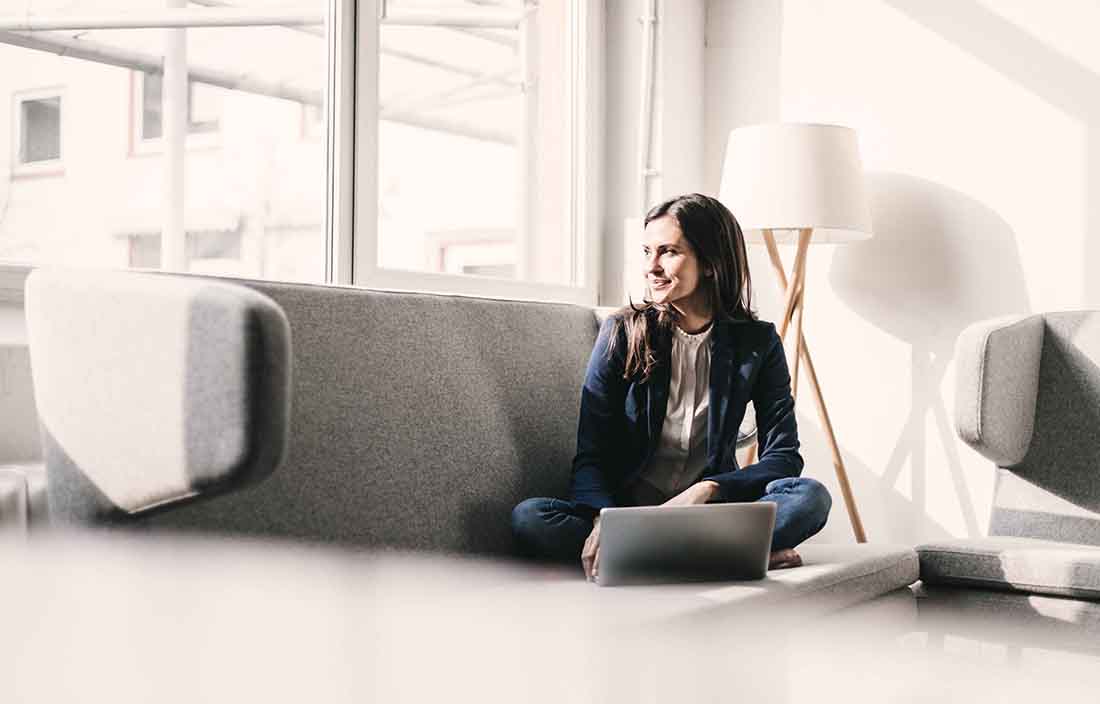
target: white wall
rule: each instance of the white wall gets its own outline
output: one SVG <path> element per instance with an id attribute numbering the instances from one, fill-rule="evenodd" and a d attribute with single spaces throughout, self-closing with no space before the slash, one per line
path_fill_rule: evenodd
<path id="1" fill-rule="evenodd" d="M 780 108 L 780 52 L 782 4 L 778 2 L 760 2 L 756 0 L 708 0 L 706 7 L 705 32 L 705 84 L 703 93 L 705 141 L 705 187 L 710 194 L 717 195 L 726 137 L 733 126 L 778 121 Z"/>
<path id="2" fill-rule="evenodd" d="M 805 329 L 870 539 L 912 542 L 941 536 L 978 534 L 986 530 L 992 484 L 991 465 L 956 439 L 953 423 L 954 339 L 972 321 L 1007 313 L 1096 306 L 1100 299 L 1100 181 L 1100 134 L 1100 47 L 1094 41 L 1100 6 L 1084 0 L 1060 2 L 1057 11 L 1026 0 L 785 0 L 781 3 L 709 0 L 707 24 L 707 187 L 714 192 L 727 130 L 742 124 L 768 120 L 832 122 L 858 130 L 871 192 L 875 238 L 862 244 L 812 247 L 808 264 Z M 835 486 L 816 413 L 804 397 L 799 415 L 808 473 Z M 777 294 L 765 259 L 755 250 L 752 263 L 764 318 L 779 316 Z M 844 539 L 850 535 L 839 500 L 825 537 Z"/>

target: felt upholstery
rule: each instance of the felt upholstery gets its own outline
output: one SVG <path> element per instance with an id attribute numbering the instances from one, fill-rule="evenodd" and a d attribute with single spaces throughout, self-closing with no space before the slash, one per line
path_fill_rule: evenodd
<path id="1" fill-rule="evenodd" d="M 990 537 L 981 539 L 955 540 L 926 544 L 918 548 L 922 580 L 931 584 L 950 584 L 1012 590 L 1096 600 L 1100 600 L 1100 547 L 1075 545 L 1026 538 L 1006 537 Z"/>
<path id="2" fill-rule="evenodd" d="M 284 315 L 269 299 L 247 288 L 201 279 L 94 271 L 39 270 L 32 273 L 26 282 L 26 310 L 36 404 L 41 423 L 51 514 L 55 521 L 107 523 L 126 520 L 202 495 L 211 495 L 264 478 L 277 466 L 284 452 L 288 405 L 290 332 Z"/>
<path id="3" fill-rule="evenodd" d="M 963 332 L 956 345 L 957 387 L 955 416 L 958 435 L 975 449 L 1001 466 L 1010 466 L 1022 460 L 1028 449 L 1033 431 L 1040 358 L 1044 328 L 1042 316 L 1015 316 L 975 324 Z"/>
<path id="4" fill-rule="evenodd" d="M 251 282 L 247 284 L 280 304 L 294 332 L 294 418 L 286 464 L 274 477 L 252 490 L 162 516 L 153 522 L 172 527 L 301 538 L 362 546 L 505 554 L 513 551 L 509 517 L 514 504 L 534 495 L 565 496 L 575 444 L 579 386 L 598 327 L 593 309 L 570 305 L 493 300 L 455 296 L 395 293 L 336 287 Z"/>
<path id="5" fill-rule="evenodd" d="M 1064 542 L 1100 545 L 1100 443 L 1096 442 L 1100 421 L 1100 313 L 1086 312 L 1044 314 L 1045 329 L 1033 434 L 1026 456 L 1015 466 L 999 472 L 990 529 L 991 534 L 1031 537 Z"/>
<path id="6" fill-rule="evenodd" d="M 1100 446 L 1093 440 L 1100 425 L 1100 314 L 1085 311 L 1047 314 L 978 323 L 964 332 L 957 347 L 957 394 L 956 427 L 962 439 L 998 464 L 997 479 L 989 534 L 1038 538 L 1062 542 L 1100 545 Z"/>
<path id="7" fill-rule="evenodd" d="M 1095 441 L 1100 424 L 1100 312 L 1078 311 L 1012 317 L 978 323 L 964 331 L 957 346 L 957 395 L 956 424 L 959 437 L 998 465 L 988 537 L 932 543 L 918 547 L 922 580 L 928 584 L 1014 591 L 1100 601 L 1100 480 L 1100 445 Z M 986 598 L 975 590 L 976 601 Z"/>

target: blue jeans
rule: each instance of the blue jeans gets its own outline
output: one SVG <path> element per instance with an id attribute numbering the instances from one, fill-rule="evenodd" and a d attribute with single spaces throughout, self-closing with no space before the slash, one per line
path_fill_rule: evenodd
<path id="1" fill-rule="evenodd" d="M 581 550 L 594 525 L 572 501 L 549 498 L 530 498 L 515 506 L 512 515 L 512 530 L 517 544 L 524 555 L 540 559 L 564 562 L 579 562 Z M 832 501 L 827 489 L 818 481 L 810 478 L 796 477 L 775 480 L 767 484 L 765 495 L 757 500 L 777 503 L 776 517 L 771 550 L 792 548 L 819 532 L 826 524 Z"/>

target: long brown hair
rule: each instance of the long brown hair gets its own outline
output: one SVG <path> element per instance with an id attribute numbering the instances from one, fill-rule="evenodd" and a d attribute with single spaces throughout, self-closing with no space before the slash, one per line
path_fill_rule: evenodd
<path id="1" fill-rule="evenodd" d="M 699 280 L 714 320 L 757 320 L 751 305 L 751 279 L 742 229 L 732 214 L 719 200 L 697 193 L 691 193 L 671 198 L 653 207 L 645 216 L 645 225 L 656 219 L 667 216 L 675 218 L 683 235 L 698 260 L 700 271 L 711 271 L 712 275 Z M 669 305 L 655 303 L 646 296 L 640 305 L 631 301 L 615 315 L 608 353 L 609 357 L 613 353 L 620 331 L 626 330 L 626 354 L 623 378 L 648 381 L 654 369 L 670 348 L 673 328 L 680 314 Z"/>

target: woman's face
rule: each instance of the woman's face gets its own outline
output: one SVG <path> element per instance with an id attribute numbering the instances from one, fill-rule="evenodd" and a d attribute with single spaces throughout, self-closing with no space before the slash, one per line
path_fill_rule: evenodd
<path id="1" fill-rule="evenodd" d="M 702 274 L 697 256 L 683 234 L 676 219 L 670 216 L 662 216 L 651 221 L 645 228 L 643 251 L 645 262 L 645 273 L 653 301 L 662 304 L 681 303 L 676 307 L 693 306 L 703 297 L 700 282 Z"/>

